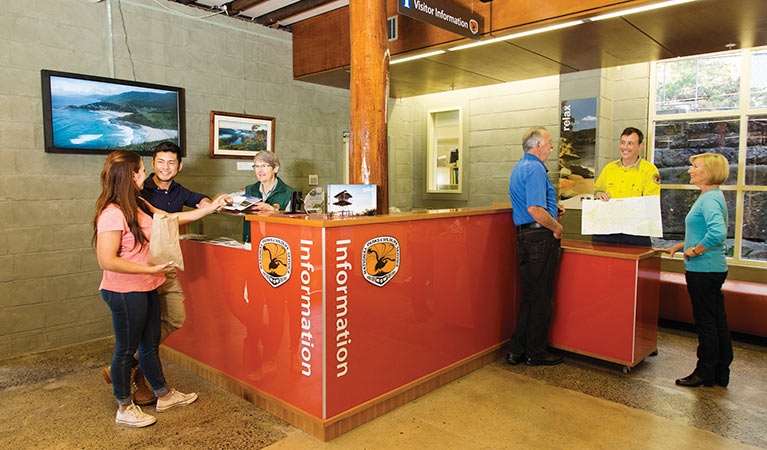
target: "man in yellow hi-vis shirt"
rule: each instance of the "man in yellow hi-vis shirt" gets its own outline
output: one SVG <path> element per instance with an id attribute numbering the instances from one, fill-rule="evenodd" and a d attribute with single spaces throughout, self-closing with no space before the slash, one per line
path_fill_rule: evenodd
<path id="1" fill-rule="evenodd" d="M 610 163 L 605 166 L 594 185 L 594 195 L 595 199 L 607 201 L 613 198 L 620 198 L 655 195 L 660 195 L 660 178 L 658 170 L 653 164 L 641 158 L 639 154 L 643 147 L 643 132 L 630 126 L 622 132 L 620 140 L 620 149 L 621 159 Z M 610 243 L 624 245 L 652 246 L 650 237 L 624 234 L 611 234 L 609 235 L 593 235 L 592 242 Z"/>

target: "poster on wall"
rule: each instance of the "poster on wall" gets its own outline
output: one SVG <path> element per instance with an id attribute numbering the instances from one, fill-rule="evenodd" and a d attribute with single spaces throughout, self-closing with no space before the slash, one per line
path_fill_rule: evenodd
<path id="1" fill-rule="evenodd" d="M 566 100 L 561 102 L 559 154 L 560 177 L 559 182 L 559 199 L 567 209 L 581 209 L 581 202 L 587 198 L 592 198 L 595 178 L 595 156 L 597 121 L 597 98 L 587 98 L 585 99 Z"/>

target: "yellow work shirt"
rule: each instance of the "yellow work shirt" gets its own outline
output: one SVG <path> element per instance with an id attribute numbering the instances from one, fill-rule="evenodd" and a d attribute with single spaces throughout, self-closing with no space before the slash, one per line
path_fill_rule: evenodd
<path id="1" fill-rule="evenodd" d="M 607 192 L 611 198 L 620 198 L 655 195 L 660 195 L 660 178 L 658 170 L 653 164 L 643 159 L 639 158 L 635 164 L 627 167 L 622 164 L 621 160 L 613 161 L 605 166 L 594 185 L 594 192 L 595 196 L 602 192 Z"/>

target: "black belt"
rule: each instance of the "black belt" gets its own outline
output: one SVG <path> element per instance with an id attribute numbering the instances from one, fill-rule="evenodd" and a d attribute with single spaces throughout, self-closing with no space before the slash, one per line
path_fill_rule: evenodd
<path id="1" fill-rule="evenodd" d="M 531 222 L 533 223 L 528 223 L 517 226 L 517 231 L 521 231 L 529 229 L 533 229 L 544 228 L 542 225 L 536 222 Z"/>

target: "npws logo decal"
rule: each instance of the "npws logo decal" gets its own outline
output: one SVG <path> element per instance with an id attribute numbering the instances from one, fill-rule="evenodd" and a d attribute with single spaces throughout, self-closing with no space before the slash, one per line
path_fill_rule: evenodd
<path id="1" fill-rule="evenodd" d="M 477 34 L 479 30 L 479 25 L 476 19 L 470 19 L 469 22 L 469 28 L 472 34 Z"/>
<path id="2" fill-rule="evenodd" d="M 400 247 L 399 243 L 395 238 L 388 236 L 380 236 L 367 241 L 363 248 L 362 257 L 362 267 L 364 278 L 371 283 L 380 287 L 386 284 L 397 273 L 400 263 Z"/>
<path id="3" fill-rule="evenodd" d="M 290 248 L 284 240 L 273 237 L 264 237 L 259 244 L 259 267 L 262 275 L 273 287 L 277 287 L 283 284 L 290 278 L 291 272 L 291 253 Z"/>

